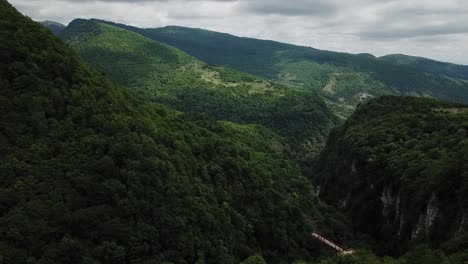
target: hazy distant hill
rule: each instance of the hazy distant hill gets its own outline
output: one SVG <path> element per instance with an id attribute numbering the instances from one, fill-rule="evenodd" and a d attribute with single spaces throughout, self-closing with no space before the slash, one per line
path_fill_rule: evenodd
<path id="1" fill-rule="evenodd" d="M 397 65 L 403 65 L 413 67 L 422 71 L 432 74 L 440 75 L 444 75 L 449 77 L 463 79 L 468 81 L 468 66 L 442 62 L 437 61 L 420 57 L 417 57 L 399 54 L 394 54 L 381 57 L 379 59 L 391 62 Z"/>
<path id="2" fill-rule="evenodd" d="M 66 28 L 66 26 L 60 23 L 52 21 L 42 21 L 41 24 L 50 30 L 56 35 L 59 35 L 62 31 L 62 30 Z"/>

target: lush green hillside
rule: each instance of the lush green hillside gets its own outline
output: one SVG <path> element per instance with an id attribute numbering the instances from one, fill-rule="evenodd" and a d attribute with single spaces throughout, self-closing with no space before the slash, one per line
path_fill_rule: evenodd
<path id="1" fill-rule="evenodd" d="M 319 204 L 310 184 L 280 150 L 282 143 L 278 137 L 261 127 L 216 122 L 202 115 L 185 115 L 150 103 L 114 85 L 80 62 L 78 56 L 45 28 L 20 14 L 4 0 L 0 0 L 0 257 L 1 263 L 169 263 L 238 263 L 250 255 L 261 254 L 271 263 L 289 263 L 298 258 L 310 259 L 318 254 L 320 245 L 311 240 L 309 233 L 315 226 L 324 232 L 331 229 L 323 223 L 339 223 L 330 209 Z M 336 225 L 331 233 L 347 233 Z"/>
<path id="2" fill-rule="evenodd" d="M 449 77 L 463 79 L 468 81 L 468 66 L 454 64 L 450 63 L 446 63 L 432 60 L 420 57 L 417 57 L 399 54 L 394 54 L 381 57 L 379 59 L 391 62 L 398 65 L 403 65 L 412 67 L 423 71 L 431 74 L 444 75 Z"/>
<path id="3" fill-rule="evenodd" d="M 321 187 L 321 198 L 347 212 L 356 230 L 369 234 L 388 251 L 398 253 L 406 249 L 414 243 L 426 242 L 433 246 L 441 247 L 450 253 L 468 248 L 468 161 L 468 106 L 464 105 L 421 98 L 391 97 L 383 97 L 371 101 L 359 107 L 346 123 L 333 131 L 320 158 L 317 182 Z"/>
<path id="4" fill-rule="evenodd" d="M 411 67 L 376 58 L 368 54 L 355 55 L 343 53 L 332 52 L 297 46 L 270 41 L 236 37 L 231 35 L 204 30 L 171 26 L 163 28 L 151 29 L 142 29 L 121 25 L 116 25 L 136 32 L 155 40 L 178 48 L 210 64 L 222 65 L 246 72 L 287 83 L 298 84 L 320 92 L 326 99 L 335 112 L 344 117 L 349 116 L 357 104 L 367 98 L 384 95 L 402 95 L 427 96 L 442 99 L 468 103 L 468 82 L 439 75 L 439 71 L 424 71 L 416 67 Z M 444 73 L 443 75 L 456 76 Z"/>
<path id="5" fill-rule="evenodd" d="M 66 28 L 66 26 L 60 23 L 52 21 L 42 21 L 41 24 L 47 28 L 52 31 L 53 34 L 58 35 Z"/>
<path id="6" fill-rule="evenodd" d="M 219 120 L 226 120 L 246 124 L 259 124 L 271 129 L 276 133 L 286 138 L 291 148 L 288 151 L 305 162 L 313 160 L 323 145 L 330 130 L 337 123 L 337 119 L 328 109 L 323 101 L 315 92 L 305 89 L 277 84 L 226 68 L 209 66 L 174 48 L 154 41 L 136 33 L 93 20 L 74 20 L 61 35 L 87 62 L 104 72 L 109 78 L 122 85 L 138 92 L 155 102 L 164 104 L 184 112 L 205 112 Z"/>

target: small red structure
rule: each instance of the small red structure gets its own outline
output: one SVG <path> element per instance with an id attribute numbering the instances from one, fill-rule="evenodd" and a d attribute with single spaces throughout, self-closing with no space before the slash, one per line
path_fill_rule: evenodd
<path id="1" fill-rule="evenodd" d="M 353 254 L 356 252 L 353 250 L 346 250 L 338 246 L 329 240 L 325 238 L 314 232 L 312 235 L 314 237 L 320 241 L 336 251 L 338 252 L 336 253 L 343 255 L 348 255 Z"/>

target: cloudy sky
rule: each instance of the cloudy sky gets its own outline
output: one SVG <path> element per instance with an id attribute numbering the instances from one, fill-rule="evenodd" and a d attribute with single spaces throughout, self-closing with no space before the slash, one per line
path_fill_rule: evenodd
<path id="1" fill-rule="evenodd" d="M 329 50 L 356 53 L 371 53 L 378 56 L 395 53 L 401 53 L 427 57 L 435 59 L 468 65 L 468 3 L 464 0 L 10 0 L 20 11 L 36 20 L 53 20 L 66 24 L 76 18 L 98 18 L 140 27 L 159 27 L 169 25 L 176 25 L 203 28 L 242 36 L 274 40 Z"/>

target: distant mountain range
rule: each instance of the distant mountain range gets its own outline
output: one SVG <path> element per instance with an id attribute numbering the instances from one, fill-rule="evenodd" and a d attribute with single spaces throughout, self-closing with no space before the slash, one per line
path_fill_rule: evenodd
<path id="1" fill-rule="evenodd" d="M 468 103 L 468 66 L 458 65 L 402 55 L 391 55 L 377 58 L 369 54 L 352 54 L 333 52 L 298 46 L 272 41 L 237 37 L 232 35 L 205 30 L 172 26 L 151 29 L 143 29 L 104 21 L 100 22 L 123 28 L 140 34 L 156 41 L 173 46 L 209 64 L 225 66 L 272 80 L 284 83 L 303 86 L 318 92 L 323 96 L 331 108 L 338 116 L 345 118 L 350 115 L 358 103 L 369 98 L 385 95 L 400 95 L 421 96 Z"/>
<path id="2" fill-rule="evenodd" d="M 467 79 L 468 67 L 426 60 L 419 63 L 402 63 L 403 59 L 395 60 L 389 59 L 395 56 L 377 58 L 368 54 L 360 54 L 356 55 L 326 51 L 265 40 L 238 37 L 227 34 L 198 29 L 171 26 L 162 28 L 148 29 L 143 29 L 107 22 L 110 24 L 136 32 L 152 39 L 178 48 L 209 64 L 226 66 L 266 78 L 290 84 L 300 85 L 318 92 L 324 97 L 335 112 L 343 117 L 347 117 L 358 103 L 364 99 L 384 95 L 400 95 L 425 96 L 460 102 L 468 102 L 468 84 Z M 410 61 L 412 57 L 404 57 L 406 61 Z"/>
<path id="3" fill-rule="evenodd" d="M 225 66 L 278 82 L 302 86 L 315 91 L 322 95 L 331 108 L 338 116 L 345 118 L 350 115 L 358 103 L 369 98 L 385 95 L 405 95 L 430 97 L 458 102 L 468 103 L 468 66 L 439 62 L 427 59 L 403 55 L 390 55 L 378 58 L 370 54 L 352 54 L 333 52 L 298 46 L 272 41 L 238 37 L 228 34 L 199 29 L 172 26 L 146 29 L 104 21 L 99 22 L 108 24 L 135 32 L 154 40 L 177 48 L 209 64 Z"/>
<path id="4" fill-rule="evenodd" d="M 405 55 L 399 54 L 394 54 L 381 57 L 378 59 L 387 61 L 397 65 L 408 66 L 422 71 L 431 74 L 440 75 L 460 79 L 468 80 L 468 66 L 442 62 L 437 61 L 425 58 Z"/>

